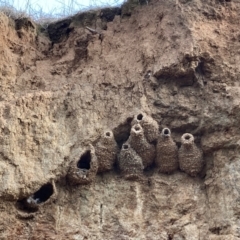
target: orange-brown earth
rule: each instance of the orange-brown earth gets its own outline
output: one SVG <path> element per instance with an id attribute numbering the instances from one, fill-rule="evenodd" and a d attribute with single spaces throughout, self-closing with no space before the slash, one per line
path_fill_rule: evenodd
<path id="1" fill-rule="evenodd" d="M 0 125 L 1 129 L 0 154 L 0 239 L 90 239 L 182 240 L 209 239 L 213 240 L 240 239 L 240 113 L 240 28 L 240 2 L 236 0 L 168 0 L 152 0 L 147 4 L 134 6 L 134 0 L 126 4 L 121 9 L 101 10 L 84 13 L 41 28 L 27 19 L 13 20 L 0 13 Z M 94 182 L 88 185 L 71 186 L 65 178 L 70 162 L 75 158 L 90 144 L 95 145 L 104 130 L 112 129 L 119 146 L 129 137 L 132 116 L 140 111 L 145 112 L 158 122 L 160 132 L 165 126 L 171 129 L 173 138 L 179 147 L 182 134 L 188 132 L 194 135 L 197 146 L 203 150 L 205 167 L 201 174 L 194 178 L 179 170 L 169 175 L 156 173 L 154 167 L 146 170 L 141 180 L 133 181 L 123 180 L 117 168 L 107 173 L 98 174 Z M 23 199 L 29 197 L 44 185 L 47 193 L 45 204 L 40 205 L 38 210 L 31 211 L 23 206 Z M 93 34 L 87 27 L 97 30 Z"/>

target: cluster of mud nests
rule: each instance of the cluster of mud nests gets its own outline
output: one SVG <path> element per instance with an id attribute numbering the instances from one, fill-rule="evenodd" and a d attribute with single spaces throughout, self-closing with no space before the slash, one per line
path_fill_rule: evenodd
<path id="1" fill-rule="evenodd" d="M 125 179 L 136 179 L 142 174 L 144 169 L 155 166 L 157 170 L 157 172 L 169 174 L 180 168 L 184 172 L 191 176 L 196 176 L 201 172 L 203 165 L 202 151 L 195 145 L 193 135 L 189 133 L 185 133 L 181 138 L 181 146 L 179 149 L 172 138 L 170 129 L 164 128 L 160 133 L 158 124 L 153 118 L 143 113 L 139 113 L 129 120 L 130 124 L 129 134 L 127 134 L 120 136 L 116 132 L 115 134 L 110 130 L 104 132 L 95 147 L 91 146 L 82 153 L 79 159 L 77 159 L 71 162 L 67 177 L 70 184 L 87 184 L 93 181 L 97 173 L 108 171 L 117 166 Z"/>
<path id="2" fill-rule="evenodd" d="M 119 127 L 126 131 L 119 131 L 115 128 L 114 133 L 110 130 L 104 132 L 95 146 L 91 145 L 82 152 L 79 157 L 71 162 L 66 176 L 68 183 L 72 185 L 85 184 L 89 184 L 93 181 L 98 173 L 109 171 L 115 168 L 119 170 L 124 178 L 134 180 L 142 176 L 144 170 L 151 168 L 156 169 L 157 173 L 161 173 L 170 174 L 180 169 L 189 175 L 193 177 L 197 176 L 202 170 L 204 163 L 201 149 L 198 148 L 194 142 L 194 138 L 192 134 L 188 133 L 183 134 L 181 138 L 181 145 L 179 149 L 171 136 L 171 130 L 164 127 L 160 133 L 158 123 L 152 118 L 144 113 L 140 113 L 131 118 L 127 119 L 126 124 Z M 37 211 L 39 207 L 45 204 L 56 195 L 56 189 L 53 181 L 44 185 L 32 195 L 17 202 L 19 209 L 31 212 Z"/>

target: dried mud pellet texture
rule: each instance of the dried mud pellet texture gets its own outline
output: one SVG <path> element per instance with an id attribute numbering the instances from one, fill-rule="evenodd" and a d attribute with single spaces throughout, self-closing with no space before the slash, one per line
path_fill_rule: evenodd
<path id="1" fill-rule="evenodd" d="M 137 179 L 142 173 L 144 167 L 141 158 L 131 146 L 129 143 L 124 143 L 120 152 L 119 158 L 118 161 L 119 168 L 121 171 L 125 179 Z"/>
<path id="2" fill-rule="evenodd" d="M 112 169 L 117 157 L 117 154 L 119 150 L 112 131 L 108 131 L 104 132 L 99 141 L 96 145 L 95 150 L 98 162 L 98 172 L 103 172 L 108 171 Z"/>
<path id="3" fill-rule="evenodd" d="M 140 111 L 140 113 L 135 115 L 133 120 L 131 124 L 132 126 L 136 124 L 140 124 L 142 127 L 144 131 L 145 136 L 148 142 L 151 143 L 158 139 L 158 128 L 159 130 L 158 124 L 154 119 L 149 116 L 148 117 L 145 113 L 141 113 Z"/>
<path id="4" fill-rule="evenodd" d="M 95 154 L 95 149 L 92 147 L 83 152 L 80 156 L 80 158 L 71 162 L 67 176 L 67 178 L 70 184 L 74 185 L 81 184 L 88 184 L 92 182 L 95 178 L 96 174 L 97 174 L 98 166 L 97 158 Z"/>
<path id="5" fill-rule="evenodd" d="M 148 167 L 148 166 L 152 165 L 156 155 L 156 150 L 154 145 L 149 143 L 146 139 L 144 135 L 144 131 L 141 125 L 140 124 L 136 124 L 132 126 L 129 140 L 128 141 L 131 146 L 142 159 L 142 161 L 144 168 Z"/>
<path id="6" fill-rule="evenodd" d="M 179 165 L 181 170 L 185 172 L 189 175 L 195 177 L 193 176 L 197 176 L 198 173 L 200 173 L 203 167 L 203 159 L 202 152 L 195 144 L 193 135 L 188 133 L 185 133 L 181 138 L 181 146 L 178 153 L 179 157 Z"/>
<path id="7" fill-rule="evenodd" d="M 164 173 L 171 173 L 178 169 L 178 149 L 176 144 L 173 140 L 171 136 L 171 132 L 169 128 L 164 128 L 161 133 L 160 137 L 158 138 L 157 147 L 156 145 L 157 155 L 156 160 L 155 162 L 159 172 Z"/>

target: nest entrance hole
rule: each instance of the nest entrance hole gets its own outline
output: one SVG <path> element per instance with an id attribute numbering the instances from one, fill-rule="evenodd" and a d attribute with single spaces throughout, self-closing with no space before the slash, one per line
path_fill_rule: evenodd
<path id="1" fill-rule="evenodd" d="M 170 135 L 170 130 L 168 128 L 164 128 L 166 129 L 163 129 L 163 134 L 167 136 L 168 135 Z"/>
<path id="2" fill-rule="evenodd" d="M 191 137 L 188 135 L 186 135 L 185 138 L 185 140 L 190 140 Z"/>
<path id="3" fill-rule="evenodd" d="M 52 184 L 50 183 L 48 183 L 44 185 L 32 195 L 28 197 L 17 201 L 16 206 L 16 208 L 25 212 L 36 212 L 38 209 L 37 205 L 41 203 L 45 202 L 52 196 L 54 192 L 54 188 Z"/>
<path id="4" fill-rule="evenodd" d="M 79 160 L 77 164 L 77 167 L 81 169 L 85 169 L 89 170 L 90 168 L 91 158 L 91 154 L 90 150 L 87 150 L 87 151 L 83 153 Z"/>
<path id="5" fill-rule="evenodd" d="M 112 136 L 111 135 L 111 133 L 110 132 L 106 132 L 105 136 L 106 135 L 108 137 Z"/>
<path id="6" fill-rule="evenodd" d="M 39 203 L 46 202 L 51 196 L 54 192 L 54 189 L 52 184 L 50 183 L 46 183 L 48 184 L 43 185 L 40 189 L 33 194 L 33 199 L 37 201 L 37 203 Z"/>
<path id="7" fill-rule="evenodd" d="M 165 136 L 166 135 L 170 133 L 169 132 L 166 128 L 164 131 Z"/>
<path id="8" fill-rule="evenodd" d="M 181 142 L 186 144 L 190 144 L 194 142 L 194 138 L 192 134 L 188 133 L 187 133 L 183 134 L 183 136 L 181 138 Z"/>
<path id="9" fill-rule="evenodd" d="M 143 118 L 143 114 L 138 114 L 137 116 L 137 120 L 141 121 Z"/>

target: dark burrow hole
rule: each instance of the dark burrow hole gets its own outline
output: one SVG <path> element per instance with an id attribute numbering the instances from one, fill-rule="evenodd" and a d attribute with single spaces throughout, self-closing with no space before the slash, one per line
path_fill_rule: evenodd
<path id="1" fill-rule="evenodd" d="M 38 210 L 37 205 L 47 201 L 53 194 L 54 193 L 54 189 L 52 184 L 50 183 L 48 183 L 44 185 L 37 191 L 31 196 L 27 198 L 22 199 L 18 201 L 17 200 L 16 206 L 18 209 L 23 211 L 30 212 L 34 212 Z"/>
<path id="2" fill-rule="evenodd" d="M 109 22 L 113 21 L 115 16 L 117 15 L 121 15 L 121 8 L 117 7 L 113 8 L 106 8 L 102 9 L 100 14 L 100 18 L 108 22 Z"/>
<path id="3" fill-rule="evenodd" d="M 120 149 L 121 149 L 123 143 L 127 141 L 130 135 L 131 127 L 131 123 L 133 119 L 133 117 L 129 117 L 122 123 L 118 126 L 113 129 L 113 131 L 114 137 Z"/>
<path id="4" fill-rule="evenodd" d="M 142 114 L 138 114 L 137 116 L 137 120 L 141 121 L 143 119 L 143 115 Z"/>
<path id="5" fill-rule="evenodd" d="M 83 153 L 79 160 L 77 164 L 77 167 L 81 169 L 85 169 L 89 170 L 90 168 L 91 158 L 91 154 L 90 150 L 88 150 L 84 153 Z"/>
<path id="6" fill-rule="evenodd" d="M 64 19 L 60 21 L 56 22 L 54 22 L 48 25 L 47 30 L 49 37 L 52 42 L 53 43 L 57 43 L 61 41 L 64 37 L 68 37 L 69 34 L 71 30 L 69 27 L 71 22 L 71 21 L 70 17 L 69 19 Z"/>

